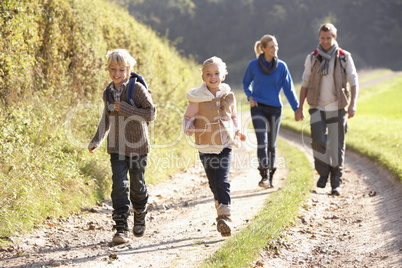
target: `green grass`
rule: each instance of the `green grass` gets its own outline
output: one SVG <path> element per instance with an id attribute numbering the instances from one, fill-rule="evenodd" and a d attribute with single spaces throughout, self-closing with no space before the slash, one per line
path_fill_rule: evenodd
<path id="1" fill-rule="evenodd" d="M 48 216 L 54 217 L 67 215 L 71 212 L 83 207 L 91 206 L 95 201 L 103 198 L 104 190 L 109 188 L 104 179 L 107 173 L 104 169 L 104 162 L 100 159 L 91 159 L 89 155 L 66 141 L 68 135 L 65 128 L 60 126 L 58 119 L 53 118 L 55 106 L 51 107 L 44 105 L 40 102 L 31 104 L 17 109 L 8 109 L 0 114 L 0 124 L 5 127 L 0 128 L 0 146 L 2 166 L 0 168 L 0 181 L 2 186 L 0 190 L 0 237 L 6 236 L 18 232 L 24 232 Z M 46 125 L 41 118 L 48 118 Z"/>
<path id="2" fill-rule="evenodd" d="M 402 76 L 398 75 L 383 82 L 360 90 L 357 107 L 356 116 L 348 121 L 348 132 L 346 136 L 346 143 L 347 147 L 372 159 L 388 169 L 402 182 L 402 161 L 401 140 L 402 126 L 401 122 L 402 118 L 402 108 L 400 101 L 402 98 Z M 308 112 L 308 105 L 305 103 L 305 110 L 306 117 L 303 122 L 294 122 L 294 112 L 287 106 L 283 108 L 283 115 L 282 126 L 299 132 L 303 131 L 306 135 L 310 135 L 310 130 Z M 380 70 L 379 74 L 388 74 L 388 72 Z M 375 73 L 373 77 L 377 78 L 382 77 Z"/>
<path id="3" fill-rule="evenodd" d="M 311 188 L 313 176 L 312 167 L 305 155 L 301 151 L 285 142 L 284 140 L 278 138 L 278 149 L 280 153 L 286 160 L 286 167 L 289 171 L 287 178 L 286 185 L 280 190 L 274 193 L 269 197 L 263 210 L 252 221 L 250 225 L 226 241 L 225 245 L 218 250 L 215 254 L 205 261 L 201 267 L 249 267 L 258 255 L 259 252 L 264 249 L 269 249 L 271 245 L 281 238 L 287 228 L 294 220 L 297 215 L 301 205 L 305 202 Z"/>
<path id="4" fill-rule="evenodd" d="M 110 78 L 105 69 L 105 56 L 107 51 L 116 48 L 126 48 L 137 61 L 134 70 L 144 76 L 152 92 L 152 98 L 158 110 L 157 120 L 151 123 L 149 132 L 152 148 L 146 173 L 146 181 L 153 184 L 165 179 L 171 173 L 187 167 L 194 155 L 193 148 L 183 140 L 178 140 L 178 135 L 181 131 L 181 116 L 187 104 L 185 97 L 188 90 L 202 83 L 199 67 L 194 61 L 181 57 L 165 38 L 159 36 L 148 27 L 135 21 L 126 10 L 106 0 L 93 1 L 87 0 L 59 0 L 43 5 L 41 0 L 26 1 L 4 1 L 2 8 L 14 16 L 7 17 L 7 23 L 0 28 L 0 34 L 14 32 L 3 39 L 0 48 L 0 183 L 0 238 L 29 231 L 49 216 L 56 218 L 84 208 L 92 207 L 97 200 L 109 199 L 111 188 L 111 172 L 109 156 L 106 152 L 106 142 L 91 155 L 86 147 L 94 134 L 101 116 L 103 105 L 101 95 Z M 181 158 L 185 161 L 174 161 Z"/>
<path id="5" fill-rule="evenodd" d="M 358 109 L 355 118 L 349 120 L 349 132 L 347 136 L 347 147 L 361 153 L 378 162 L 382 165 L 387 168 L 402 182 L 402 145 L 401 141 L 402 137 L 402 106 L 400 102 L 402 99 L 402 74 L 378 85 L 366 89 L 372 94 L 366 94 L 358 103 Z"/>
<path id="6" fill-rule="evenodd" d="M 359 71 L 359 83 L 361 84 L 372 81 L 376 79 L 392 73 L 392 70 L 388 69 L 370 69 L 366 70 L 363 70 Z"/>
<path id="7" fill-rule="evenodd" d="M 247 97 L 244 92 L 241 88 L 232 88 L 233 91 L 235 95 L 236 99 L 237 108 L 238 112 L 243 111 L 251 109 L 250 108 L 249 102 L 247 101 Z"/>

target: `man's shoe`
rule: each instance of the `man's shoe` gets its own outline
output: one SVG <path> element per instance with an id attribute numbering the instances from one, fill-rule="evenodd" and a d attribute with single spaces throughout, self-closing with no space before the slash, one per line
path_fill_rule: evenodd
<path id="1" fill-rule="evenodd" d="M 224 237 L 232 236 L 231 235 L 231 228 L 229 224 L 229 223 L 231 220 L 230 215 L 219 215 L 217 219 L 217 231 Z"/>
<path id="2" fill-rule="evenodd" d="M 317 182 L 317 187 L 321 188 L 325 188 L 326 184 L 327 184 L 328 176 L 320 176 L 320 177 Z"/>
<path id="3" fill-rule="evenodd" d="M 134 225 L 133 232 L 135 237 L 141 237 L 144 235 L 146 228 L 146 219 L 147 209 L 145 209 L 142 211 L 138 211 L 134 209 Z"/>
<path id="4" fill-rule="evenodd" d="M 342 195 L 341 194 L 341 190 L 340 187 L 336 187 L 338 188 L 333 188 L 331 192 L 331 195 L 338 196 Z"/>

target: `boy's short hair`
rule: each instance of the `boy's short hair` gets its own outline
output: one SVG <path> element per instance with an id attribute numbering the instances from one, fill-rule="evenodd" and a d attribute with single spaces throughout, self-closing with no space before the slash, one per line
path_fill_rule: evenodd
<path id="1" fill-rule="evenodd" d="M 337 30 L 333 24 L 329 23 L 324 23 L 326 24 L 322 24 L 319 29 L 318 33 L 319 35 L 321 31 L 326 32 L 331 32 L 332 36 L 336 38 L 337 34 Z"/>
<path id="2" fill-rule="evenodd" d="M 225 62 L 220 58 L 215 56 L 212 57 L 204 61 L 201 69 L 200 69 L 202 74 L 203 73 L 203 69 L 207 66 L 212 64 L 216 64 L 218 67 L 221 73 L 221 74 L 226 75 L 228 74 L 227 70 L 227 66 Z"/>
<path id="3" fill-rule="evenodd" d="M 131 56 L 127 50 L 123 49 L 114 49 L 116 50 L 108 51 L 106 56 L 107 58 L 107 69 L 109 69 L 111 63 L 114 62 L 121 64 L 126 67 L 127 67 L 130 72 L 132 71 L 135 64 L 136 64 L 136 60 Z"/>

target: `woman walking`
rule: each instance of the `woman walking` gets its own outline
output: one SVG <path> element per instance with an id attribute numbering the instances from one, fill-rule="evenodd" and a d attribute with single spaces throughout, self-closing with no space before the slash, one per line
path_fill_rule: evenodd
<path id="1" fill-rule="evenodd" d="M 276 168 L 275 164 L 277 136 L 279 132 L 283 104 L 281 100 L 280 93 L 282 89 L 293 110 L 296 111 L 299 105 L 290 73 L 286 63 L 278 58 L 277 54 L 278 50 L 278 43 L 275 37 L 271 35 L 264 35 L 260 40 L 256 42 L 254 48 L 257 58 L 249 62 L 243 80 L 243 88 L 249 102 L 253 124 L 257 139 L 257 155 L 259 163 L 259 171 L 261 176 L 260 187 L 269 188 L 273 187 L 272 181 Z"/>

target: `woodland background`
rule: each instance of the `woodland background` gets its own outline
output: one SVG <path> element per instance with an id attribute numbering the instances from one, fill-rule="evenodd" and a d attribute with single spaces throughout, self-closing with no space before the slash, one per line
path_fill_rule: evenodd
<path id="1" fill-rule="evenodd" d="M 199 63 L 211 56 L 215 55 L 221 57 L 228 65 L 229 74 L 226 81 L 232 85 L 241 85 L 243 75 L 249 61 L 255 58 L 253 47 L 255 42 L 265 34 L 271 34 L 277 37 L 279 45 L 279 58 L 283 59 L 288 65 L 295 81 L 300 81 L 306 56 L 318 46 L 318 27 L 324 22 L 332 22 L 338 29 L 338 42 L 341 47 L 351 52 L 356 65 L 358 69 L 369 68 L 381 68 L 402 69 L 402 57 L 400 51 L 402 44 L 402 0 L 239 0 L 113 0 L 128 10 L 138 20 L 148 25 L 171 41 L 183 56 L 192 56 Z"/>

